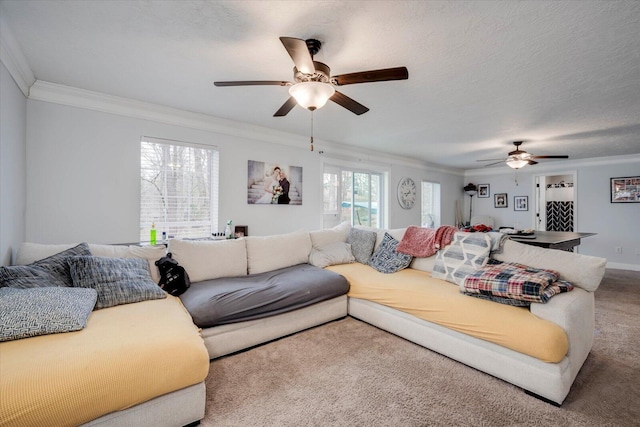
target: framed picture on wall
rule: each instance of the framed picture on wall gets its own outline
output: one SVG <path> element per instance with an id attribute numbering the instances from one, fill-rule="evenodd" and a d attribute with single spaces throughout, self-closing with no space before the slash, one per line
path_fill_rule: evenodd
<path id="1" fill-rule="evenodd" d="M 247 204 L 288 205 L 302 205 L 302 167 L 298 166 L 285 165 L 280 163 L 269 163 L 260 161 L 248 160 L 248 167 L 247 198 Z"/>
<path id="2" fill-rule="evenodd" d="M 490 196 L 490 185 L 488 184 L 479 184 L 478 186 L 478 190 L 477 197 L 480 198 L 489 198 Z"/>
<path id="3" fill-rule="evenodd" d="M 528 211 L 528 196 L 514 196 L 514 210 L 517 211 Z"/>
<path id="4" fill-rule="evenodd" d="M 497 193 L 495 194 L 494 195 L 494 207 L 497 208 L 507 208 L 508 204 L 507 193 Z"/>
<path id="5" fill-rule="evenodd" d="M 635 203 L 640 202 L 640 176 L 636 176 L 632 177 L 619 177 L 610 179 L 610 203 Z"/>

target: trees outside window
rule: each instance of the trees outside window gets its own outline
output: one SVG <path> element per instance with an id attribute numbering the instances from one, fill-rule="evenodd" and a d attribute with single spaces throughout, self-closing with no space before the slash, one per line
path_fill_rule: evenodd
<path id="1" fill-rule="evenodd" d="M 153 138 L 143 138 L 141 142 L 140 180 L 140 241 L 149 241 L 149 231 L 154 223 L 159 240 L 163 231 L 170 237 L 193 238 L 210 237 L 212 232 L 217 232 L 218 216 L 218 176 L 219 154 L 215 147 L 203 146 Z"/>

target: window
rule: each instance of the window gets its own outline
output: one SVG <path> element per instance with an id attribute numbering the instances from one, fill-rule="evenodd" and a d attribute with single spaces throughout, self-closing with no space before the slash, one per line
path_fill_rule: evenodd
<path id="1" fill-rule="evenodd" d="M 431 182 L 423 181 L 422 184 L 422 193 L 421 220 L 421 224 L 423 227 L 436 228 L 440 226 L 440 184 Z"/>
<path id="2" fill-rule="evenodd" d="M 203 237 L 210 237 L 212 232 L 217 231 L 218 217 L 218 175 L 219 153 L 214 147 L 196 145 L 173 141 L 143 137 L 141 142 L 140 229 L 140 241 L 148 241 L 152 223 L 154 223 L 159 240 L 162 232 L 166 232 L 168 237 L 194 238 Z"/>
<path id="3" fill-rule="evenodd" d="M 343 221 L 348 221 L 353 225 L 362 225 L 379 228 L 383 227 L 383 200 L 384 174 L 379 172 L 365 171 L 358 171 L 345 167 L 325 165 L 324 171 L 323 188 L 324 227 L 328 228 Z"/>

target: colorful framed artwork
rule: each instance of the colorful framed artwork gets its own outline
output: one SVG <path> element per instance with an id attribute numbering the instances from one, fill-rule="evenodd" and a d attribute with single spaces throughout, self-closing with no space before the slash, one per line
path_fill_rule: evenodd
<path id="1" fill-rule="evenodd" d="M 610 179 L 610 203 L 635 203 L 640 202 L 640 176 L 636 176 L 632 177 L 619 177 Z"/>
<path id="2" fill-rule="evenodd" d="M 478 190 L 477 197 L 480 198 L 489 198 L 490 196 L 490 185 L 488 184 L 479 184 L 478 186 Z"/>
<path id="3" fill-rule="evenodd" d="M 514 196 L 514 210 L 517 211 L 528 211 L 528 196 Z"/>
<path id="4" fill-rule="evenodd" d="M 494 207 L 497 208 L 507 208 L 508 206 L 508 202 L 507 193 L 498 193 L 494 194 Z"/>

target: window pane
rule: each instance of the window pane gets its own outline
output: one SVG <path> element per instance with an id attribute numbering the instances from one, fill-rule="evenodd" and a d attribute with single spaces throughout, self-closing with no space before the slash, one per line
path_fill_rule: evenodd
<path id="1" fill-rule="evenodd" d="M 155 224 L 158 241 L 164 231 L 169 236 L 193 238 L 200 237 L 210 237 L 214 224 L 217 224 L 217 196 L 218 152 L 211 148 L 184 145 L 167 141 L 141 140 L 141 176 L 140 241 L 148 241 L 151 224 Z"/>
<path id="2" fill-rule="evenodd" d="M 338 213 L 338 174 L 334 173 L 324 173 L 323 186 L 323 207 L 324 213 Z"/>
<path id="3" fill-rule="evenodd" d="M 353 194 L 352 189 L 352 177 L 353 175 L 351 171 L 342 171 L 341 190 L 342 194 L 342 198 L 341 221 L 348 221 L 353 224 L 352 215 L 352 198 Z"/>
<path id="4" fill-rule="evenodd" d="M 423 227 L 436 228 L 440 226 L 440 183 L 424 182 L 423 180 L 422 185 L 422 193 L 421 220 L 421 224 Z"/>

